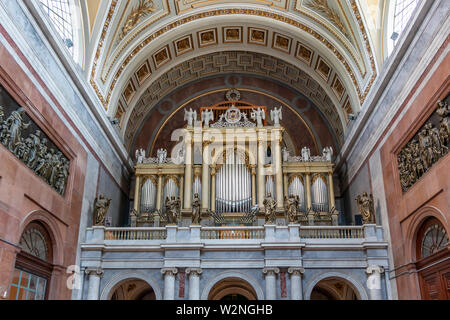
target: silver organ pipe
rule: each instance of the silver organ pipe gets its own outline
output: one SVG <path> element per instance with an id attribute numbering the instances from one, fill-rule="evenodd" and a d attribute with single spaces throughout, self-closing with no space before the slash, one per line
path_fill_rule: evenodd
<path id="1" fill-rule="evenodd" d="M 151 179 L 147 179 L 143 185 L 141 191 L 141 209 L 140 207 L 141 212 L 150 212 L 154 210 L 155 209 L 156 201 L 156 195 L 157 191 L 155 185 Z"/>
<path id="2" fill-rule="evenodd" d="M 273 176 L 267 176 L 266 181 L 266 194 L 263 196 L 267 196 L 268 193 L 271 193 L 272 198 L 275 199 L 276 199 L 275 189 Z"/>
<path id="3" fill-rule="evenodd" d="M 199 197 L 200 200 L 201 198 L 201 190 L 202 186 L 201 181 L 199 176 L 195 176 L 193 183 L 192 190 L 193 190 L 192 194 L 192 198 L 194 197 L 195 193 L 197 193 Z"/>
<path id="4" fill-rule="evenodd" d="M 305 202 L 305 189 L 301 179 L 297 176 L 295 176 L 289 185 L 288 190 L 288 194 L 291 195 L 298 196 L 299 200 L 299 209 L 303 211 L 307 210 L 306 209 Z"/>
<path id="5" fill-rule="evenodd" d="M 227 154 L 225 163 L 219 169 L 217 173 L 216 184 L 216 210 L 218 213 L 229 212 L 248 212 L 251 206 L 251 174 L 245 163 L 245 155 L 233 153 Z"/>
<path id="6" fill-rule="evenodd" d="M 312 204 L 313 208 L 315 211 L 326 212 L 328 211 L 328 193 L 327 186 L 325 182 L 322 177 L 323 176 L 318 175 L 315 179 L 311 189 L 312 197 Z"/>

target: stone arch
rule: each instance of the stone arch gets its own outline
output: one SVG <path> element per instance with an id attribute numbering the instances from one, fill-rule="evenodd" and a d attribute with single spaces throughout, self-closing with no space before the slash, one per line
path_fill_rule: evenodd
<path id="1" fill-rule="evenodd" d="M 211 290 L 214 286 L 222 280 L 229 278 L 237 278 L 246 282 L 253 288 L 256 294 L 258 300 L 264 300 L 264 293 L 261 287 L 256 279 L 249 275 L 243 272 L 236 270 L 231 270 L 229 271 L 221 272 L 211 279 L 207 283 L 202 292 L 200 299 L 203 300 L 207 300 Z"/>
<path id="2" fill-rule="evenodd" d="M 52 248 L 52 263 L 56 265 L 64 265 L 64 261 L 63 238 L 59 228 L 53 217 L 49 216 L 51 215 L 45 211 L 40 210 L 36 210 L 31 212 L 25 217 L 21 220 L 19 228 L 18 237 L 15 243 L 19 243 L 21 237 L 25 229 L 30 223 L 35 222 L 39 222 L 44 225 L 50 237 Z"/>
<path id="3" fill-rule="evenodd" d="M 320 274 L 314 278 L 307 284 L 304 297 L 305 297 L 305 300 L 310 300 L 312 292 L 314 288 L 320 281 L 325 280 L 329 278 L 337 278 L 342 280 L 349 284 L 355 292 L 359 300 L 368 300 L 368 295 L 362 284 L 358 281 L 352 277 L 347 274 L 339 272 L 326 272 Z"/>
<path id="4" fill-rule="evenodd" d="M 155 294 L 157 300 L 162 300 L 162 295 L 161 290 L 157 283 L 151 276 L 141 272 L 135 271 L 133 272 L 122 272 L 116 275 L 110 280 L 108 282 L 105 286 L 101 292 L 100 296 L 100 300 L 106 300 L 110 299 L 115 289 L 120 285 L 129 280 L 135 279 L 144 281 L 152 288 Z"/>
<path id="5" fill-rule="evenodd" d="M 411 221 L 407 229 L 405 238 L 408 242 L 407 244 L 406 257 L 406 261 L 417 261 L 416 248 L 418 232 L 425 221 L 430 218 L 436 218 L 446 230 L 447 234 L 450 234 L 448 226 L 449 222 L 444 214 L 438 208 L 431 206 L 424 206 L 418 210 L 416 214 L 412 217 Z"/>

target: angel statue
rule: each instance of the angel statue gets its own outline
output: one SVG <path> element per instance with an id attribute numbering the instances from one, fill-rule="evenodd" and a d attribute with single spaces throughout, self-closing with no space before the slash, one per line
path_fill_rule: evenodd
<path id="1" fill-rule="evenodd" d="M 327 161 L 332 161 L 333 150 L 332 147 L 325 147 L 323 150 L 323 158 Z"/>
<path id="2" fill-rule="evenodd" d="M 280 126 L 279 120 L 282 120 L 282 108 L 281 106 L 278 108 L 275 107 L 272 111 L 271 109 L 270 113 L 271 119 L 276 127 Z"/>
<path id="3" fill-rule="evenodd" d="M 207 109 L 201 113 L 201 121 L 204 121 L 205 127 L 209 127 L 209 122 L 214 120 L 214 114 L 212 110 L 211 109 L 209 110 Z"/>
<path id="4" fill-rule="evenodd" d="M 287 148 L 285 146 L 284 148 L 283 146 L 282 151 L 283 162 L 287 162 L 289 158 L 290 154 Z"/>
<path id="5" fill-rule="evenodd" d="M 197 120 L 197 112 L 192 110 L 192 108 L 191 107 L 189 111 L 188 112 L 185 108 L 185 113 L 184 120 L 188 122 L 188 127 L 192 127 L 194 123 L 195 120 Z"/>
<path id="6" fill-rule="evenodd" d="M 112 199 L 108 199 L 106 198 L 101 194 L 96 198 L 94 202 L 94 225 L 97 226 L 103 226 L 105 222 L 106 215 L 110 205 Z"/>
<path id="7" fill-rule="evenodd" d="M 135 150 L 135 155 L 137 163 L 138 164 L 142 164 L 144 162 L 145 158 L 145 150 L 142 148 Z"/>
<path id="8" fill-rule="evenodd" d="M 304 161 L 309 161 L 310 159 L 310 149 L 306 147 L 303 147 L 301 151 L 302 159 Z"/>
<path id="9" fill-rule="evenodd" d="M 371 193 L 370 196 L 365 192 L 364 191 L 362 195 L 358 195 L 355 200 L 356 200 L 359 207 L 359 211 L 361 215 L 363 220 L 363 224 L 370 224 L 375 223 L 374 220 L 374 205 L 373 196 Z"/>
<path id="10" fill-rule="evenodd" d="M 261 108 L 257 108 L 257 110 L 255 110 L 252 108 L 251 118 L 257 122 L 257 127 L 261 127 L 263 126 L 263 122 L 261 121 L 265 120 L 265 113 L 263 109 Z"/>
<path id="11" fill-rule="evenodd" d="M 275 212 L 276 202 L 272 197 L 270 192 L 269 192 L 263 202 L 264 207 L 265 211 L 265 223 L 268 224 L 273 224 L 275 219 Z"/>
<path id="12" fill-rule="evenodd" d="M 157 155 L 158 163 L 160 164 L 165 162 L 167 158 L 167 150 L 162 148 L 161 148 L 157 150 Z"/>

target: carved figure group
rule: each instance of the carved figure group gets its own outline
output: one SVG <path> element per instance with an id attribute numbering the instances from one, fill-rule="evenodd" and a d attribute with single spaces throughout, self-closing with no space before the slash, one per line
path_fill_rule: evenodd
<path id="1" fill-rule="evenodd" d="M 65 192 L 66 184 L 69 174 L 70 161 L 63 155 L 61 151 L 48 147 L 48 138 L 42 137 L 42 133 L 39 129 L 24 138 L 22 133 L 31 126 L 32 122 L 25 122 L 24 118 L 25 114 L 25 110 L 21 107 L 14 111 L 4 120 L 4 108 L 0 105 L 0 143 L 2 144 L 32 170 L 42 178 L 60 194 L 63 195 Z"/>
<path id="2" fill-rule="evenodd" d="M 185 108 L 185 113 L 184 120 L 188 122 L 187 123 L 188 127 L 192 127 L 194 125 L 194 121 L 198 120 L 197 119 L 197 113 L 194 109 L 194 112 L 191 107 L 190 110 L 186 110 Z"/>
<path id="3" fill-rule="evenodd" d="M 412 185 L 444 155 L 448 152 L 448 145 L 450 133 L 448 118 L 449 109 L 447 102 L 439 101 L 436 113 L 440 118 L 440 125 L 439 129 L 429 120 L 419 131 L 416 138 L 414 138 L 398 153 L 398 167 L 400 176 L 400 180 L 403 191 L 407 191 Z"/>
<path id="4" fill-rule="evenodd" d="M 267 195 L 267 196 L 263 201 L 264 208 L 265 212 L 265 222 L 266 224 L 269 223 L 271 224 L 275 222 L 275 212 L 276 202 L 272 197 L 270 191 Z"/>
<path id="5" fill-rule="evenodd" d="M 297 215 L 297 211 L 299 204 L 300 201 L 298 196 L 294 196 L 293 194 L 290 194 L 289 197 L 285 197 L 284 206 L 285 206 L 285 210 L 289 223 L 296 223 Z"/>
<path id="6" fill-rule="evenodd" d="M 265 113 L 263 109 L 261 108 L 257 108 L 257 110 L 256 110 L 252 108 L 251 118 L 257 122 L 257 127 L 263 127 L 263 120 L 265 120 Z"/>
<path id="7" fill-rule="evenodd" d="M 110 205 L 112 199 L 108 199 L 106 198 L 101 194 L 95 199 L 94 204 L 94 213 L 93 217 L 94 217 L 93 225 L 97 226 L 101 226 L 105 225 L 105 223 L 106 215 Z"/>
<path id="8" fill-rule="evenodd" d="M 181 201 L 179 197 L 176 200 L 175 196 L 170 197 L 172 198 L 166 197 L 165 204 L 167 220 L 168 224 L 177 224 L 181 213 Z"/>
<path id="9" fill-rule="evenodd" d="M 209 127 L 209 122 L 214 120 L 214 114 L 211 108 L 209 111 L 207 108 L 206 110 L 201 113 L 201 121 L 203 121 L 205 126 L 205 127 Z"/>
<path id="10" fill-rule="evenodd" d="M 361 214 L 362 218 L 364 224 L 370 224 L 375 223 L 375 216 L 374 207 L 373 196 L 372 194 L 368 195 L 367 192 L 363 192 L 363 194 L 362 195 L 358 195 L 355 200 L 356 200 L 359 207 L 359 213 Z"/>
<path id="11" fill-rule="evenodd" d="M 273 122 L 274 126 L 280 126 L 280 122 L 278 121 L 282 120 L 282 108 L 281 106 L 278 108 L 275 107 L 272 111 L 271 109 L 270 113 L 271 119 Z"/>

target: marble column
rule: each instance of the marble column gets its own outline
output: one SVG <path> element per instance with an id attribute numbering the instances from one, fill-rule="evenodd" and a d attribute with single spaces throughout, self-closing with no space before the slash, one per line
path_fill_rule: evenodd
<path id="1" fill-rule="evenodd" d="M 88 287 L 87 300 L 99 300 L 99 295 L 100 281 L 103 274 L 103 270 L 102 269 L 98 267 L 99 268 L 89 268 L 85 269 L 85 273 L 89 276 L 88 283 Z"/>
<path id="2" fill-rule="evenodd" d="M 185 169 L 184 178 L 185 182 L 184 189 L 184 209 L 190 209 L 191 205 L 192 196 L 191 192 L 192 186 L 192 171 L 193 167 L 192 154 L 192 146 L 193 142 L 191 132 L 186 130 L 185 143 Z"/>
<path id="3" fill-rule="evenodd" d="M 159 210 L 160 210 L 162 206 L 161 207 L 162 199 L 162 174 L 158 174 L 157 188 L 156 205 L 156 209 Z"/>
<path id="4" fill-rule="evenodd" d="M 214 211 L 215 211 L 215 207 L 216 189 L 216 168 L 214 164 L 213 166 L 211 166 L 211 205 L 211 210 Z M 209 196 L 208 193 L 207 196 Z M 203 186 L 202 187 L 203 189 Z"/>
<path id="5" fill-rule="evenodd" d="M 332 172 L 329 172 L 328 175 L 329 194 L 329 210 L 332 210 L 330 209 L 335 208 L 334 188 L 333 183 L 333 177 Z"/>
<path id="6" fill-rule="evenodd" d="M 284 193 L 285 198 L 286 197 L 289 197 L 288 182 L 288 177 L 287 173 L 284 173 L 283 176 Z"/>
<path id="7" fill-rule="evenodd" d="M 367 275 L 368 273 L 367 285 L 369 292 L 370 300 L 381 300 L 382 298 L 381 285 L 381 274 L 384 273 L 384 268 L 381 266 L 369 266 L 366 270 Z"/>
<path id="8" fill-rule="evenodd" d="M 136 212 L 140 212 L 139 208 L 141 188 L 140 187 L 140 181 L 141 177 L 138 175 L 137 174 L 135 181 L 135 186 L 134 203 L 134 209 Z"/>
<path id="9" fill-rule="evenodd" d="M 291 276 L 291 300 L 303 300 L 302 276 L 305 270 L 301 267 L 289 267 L 288 272 Z"/>
<path id="10" fill-rule="evenodd" d="M 273 142 L 274 146 L 275 164 L 275 185 L 277 205 L 277 209 L 283 209 L 284 204 L 283 197 L 283 176 L 282 165 L 281 142 L 281 131 L 275 131 L 275 136 Z"/>
<path id="11" fill-rule="evenodd" d="M 182 175 L 180 178 L 180 186 L 179 190 L 180 194 L 180 203 L 183 204 L 184 202 L 184 178 Z"/>
<path id="12" fill-rule="evenodd" d="M 276 283 L 276 276 L 279 272 L 279 268 L 275 267 L 266 267 L 262 270 L 265 276 L 266 288 L 266 300 L 276 300 L 277 296 Z"/>
<path id="13" fill-rule="evenodd" d="M 177 268 L 165 268 L 161 269 L 161 273 L 164 275 L 164 300 L 174 300 L 175 296 L 175 276 L 177 273 Z"/>
<path id="14" fill-rule="evenodd" d="M 311 175 L 310 173 L 306 173 L 305 176 L 306 184 L 305 182 L 306 194 L 306 200 L 307 208 L 305 209 L 309 210 L 312 206 L 311 188 Z"/>
<path id="15" fill-rule="evenodd" d="M 187 268 L 186 270 L 186 274 L 189 274 L 189 300 L 199 300 L 200 298 L 200 276 L 202 272 L 202 268 Z"/>
<path id="16" fill-rule="evenodd" d="M 259 134 L 258 141 L 258 160 L 257 177 L 257 181 L 258 187 L 257 185 L 258 193 L 258 205 L 261 210 L 264 208 L 263 201 L 264 201 L 265 193 L 265 179 L 264 172 L 265 152 L 264 148 L 265 144 L 265 140 L 264 136 L 261 131 L 257 134 Z"/>
<path id="17" fill-rule="evenodd" d="M 256 165 L 251 165 L 251 183 L 252 201 L 252 207 L 254 207 L 255 206 L 257 202 L 256 193 Z"/>
<path id="18" fill-rule="evenodd" d="M 207 210 L 209 209 L 209 195 L 210 191 L 209 186 L 209 161 L 205 161 L 205 156 L 203 157 L 202 166 L 202 177 L 201 182 L 202 200 L 201 198 L 202 205 L 202 209 L 206 211 Z M 203 153 L 204 151 L 205 153 L 205 147 L 204 149 Z"/>

